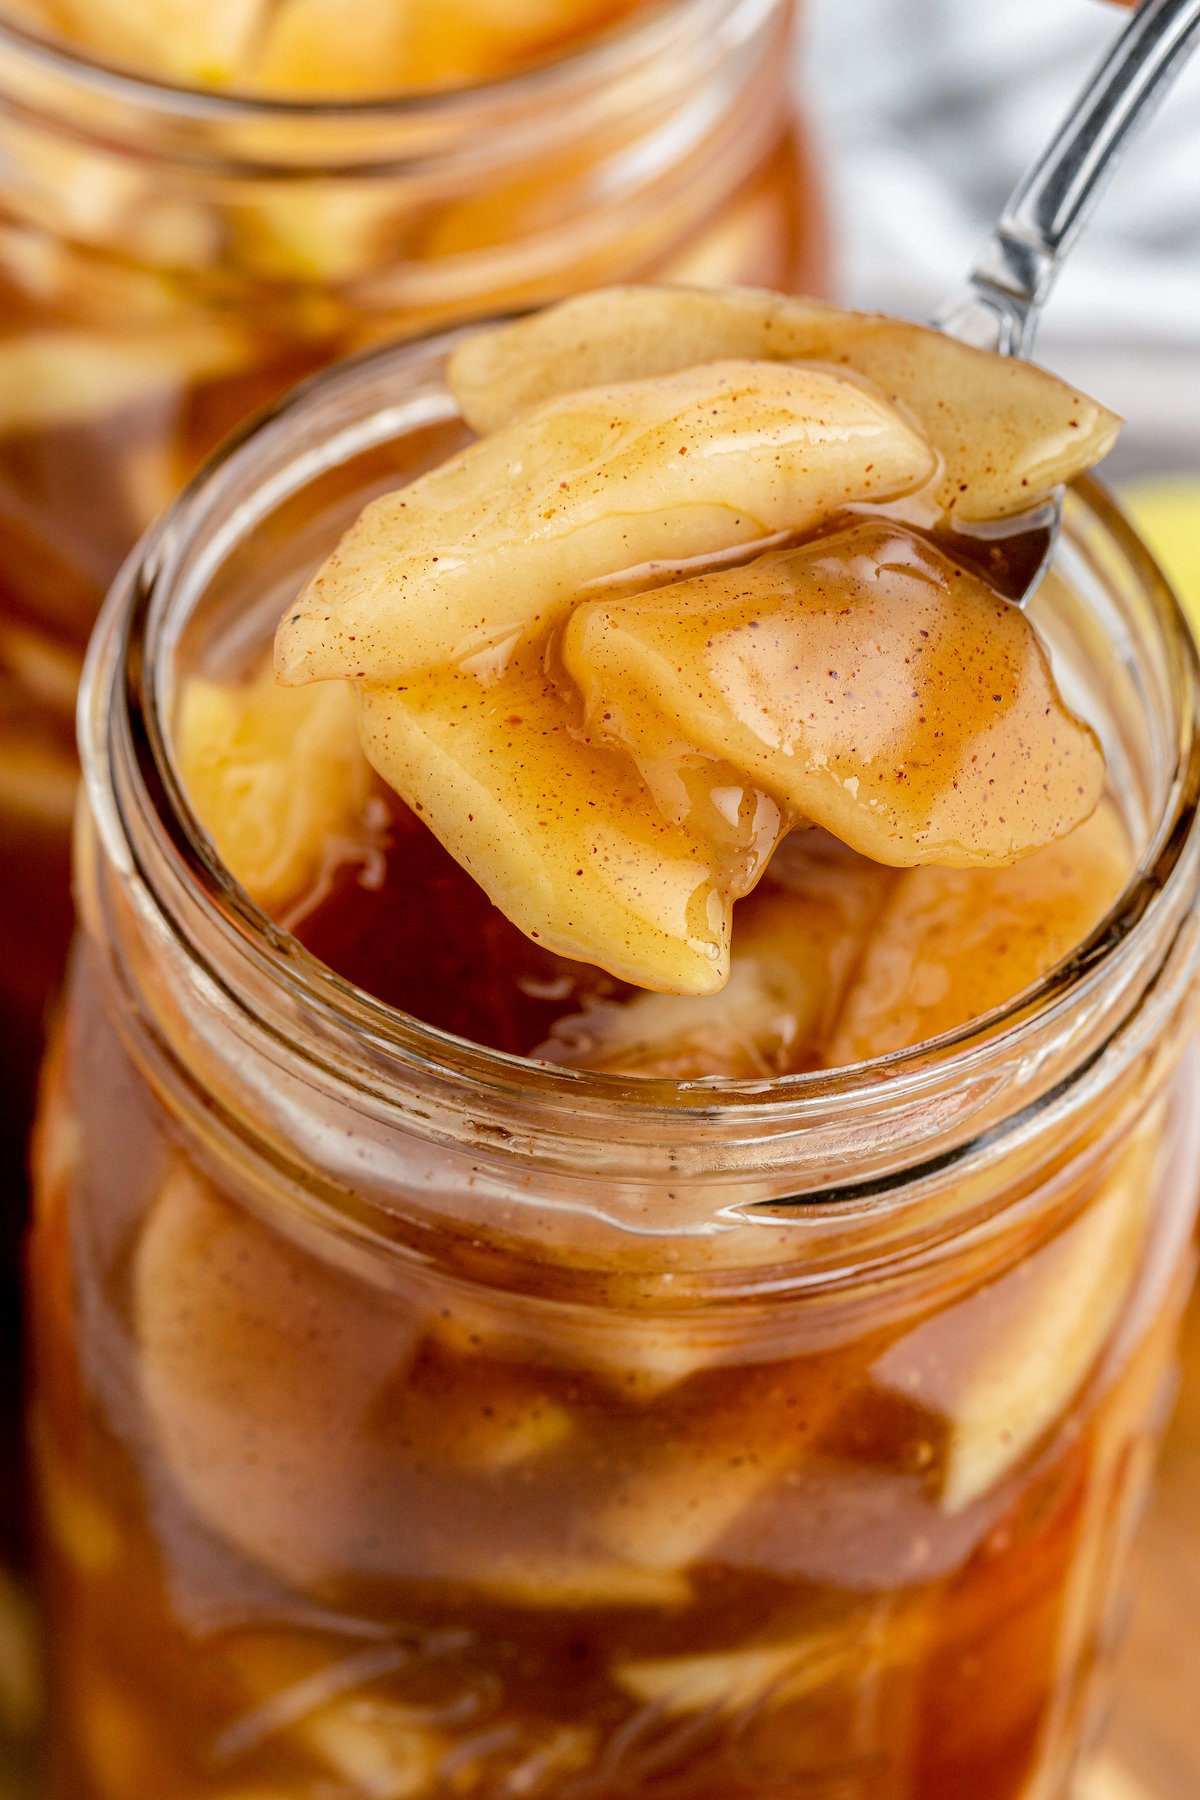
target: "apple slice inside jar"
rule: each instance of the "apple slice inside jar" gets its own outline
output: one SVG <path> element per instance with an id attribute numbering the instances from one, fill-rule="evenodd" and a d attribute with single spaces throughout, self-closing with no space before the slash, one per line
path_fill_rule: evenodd
<path id="1" fill-rule="evenodd" d="M 71 37 L 136 70 L 165 75 L 190 86 L 219 86 L 234 83 L 248 61 L 266 10 L 266 0 L 218 0 L 199 8 L 188 0 L 54 0 L 54 14 Z"/>
<path id="2" fill-rule="evenodd" d="M 399 1705 L 377 1686 L 411 1669 L 435 1668 L 453 1646 L 456 1634 L 451 1629 L 440 1633 L 400 1632 L 357 1643 L 295 1632 L 239 1634 L 223 1647 L 220 1658 L 244 1696 L 243 1710 L 214 1737 L 211 1755 L 216 1767 L 235 1767 L 244 1758 L 257 1756 L 266 1745 L 283 1747 L 349 1787 L 353 1793 L 399 1799 L 429 1791 L 448 1743 L 421 1716 L 430 1709 Z"/>
<path id="3" fill-rule="evenodd" d="M 874 1372 L 877 1380 L 936 1415 L 943 1431 L 938 1493 L 947 1511 L 965 1508 L 1007 1478 L 1060 1418 L 1099 1357 L 1134 1277 L 1148 1215 L 1155 1134 L 1143 1134 L 1129 1147 L 1077 1220 L 1048 1245 L 976 1296 L 927 1322 L 893 1349 Z M 1006 868 L 972 871 L 925 867 L 900 875 L 872 933 L 828 1050 L 831 1063 L 840 1066 L 916 1045 L 966 1024 L 1018 996 L 1081 945 L 1119 897 L 1133 866 L 1128 832 L 1114 805 L 1107 800 L 1069 836 Z"/>
<path id="4" fill-rule="evenodd" d="M 664 1609 L 672 1610 L 685 1607 L 692 1597 L 692 1586 L 685 1571 L 674 1567 L 650 1567 L 615 1558 L 603 1548 L 569 1554 L 496 1554 L 479 1559 L 478 1567 L 464 1567 L 464 1578 L 473 1591 L 502 1606 L 565 1611 Z"/>
<path id="5" fill-rule="evenodd" d="M 716 995 L 686 997 L 641 991 L 621 1000 L 591 1000 L 581 1012 L 561 1018 L 533 1056 L 569 1066 L 682 1080 L 769 1077 L 821 1066 L 826 1042 L 848 982 L 894 878 L 891 872 L 852 852 L 828 834 L 815 830 L 795 833 L 781 844 L 770 863 L 770 892 L 761 887 L 739 904 L 733 940 L 729 981 Z"/>
<path id="6" fill-rule="evenodd" d="M 905 871 L 898 879 L 875 925 L 827 1051 L 831 1066 L 844 1066 L 925 1042 L 957 1028 L 1014 999 L 1085 942 L 1119 897 L 1133 869 L 1129 835 L 1113 803 L 1105 798 L 1092 815 L 1063 838 L 1006 867 L 974 870 L 928 867 Z"/>
<path id="7" fill-rule="evenodd" d="M 855 1358 L 829 1354 L 730 1370 L 720 1378 L 719 1393 L 706 1404 L 681 1405 L 666 1432 L 654 1416 L 629 1420 L 622 1435 L 625 1469 L 618 1462 L 616 1480 L 597 1483 L 587 1529 L 589 1538 L 623 1561 L 644 1570 L 687 1574 L 695 1565 L 721 1561 L 723 1544 L 741 1517 L 801 1463 L 863 1373 Z"/>
<path id="8" fill-rule="evenodd" d="M 177 1161 L 167 1176 L 141 1233 L 133 1273 L 134 1312 L 143 1392 L 161 1456 L 190 1507 L 217 1535 L 257 1561 L 305 1585 L 327 1576 L 353 1523 L 341 1516 L 371 1457 L 373 1407 L 384 1387 L 416 1354 L 418 1324 L 363 1289 L 362 1284 L 302 1250 L 214 1192 L 185 1162 Z"/>
<path id="9" fill-rule="evenodd" d="M 176 758 L 193 807 L 225 865 L 263 909 L 280 913 L 318 892 L 332 869 L 352 856 L 369 861 L 378 833 L 371 802 L 374 778 L 359 741 L 354 700 L 346 683 L 328 683 L 302 690 L 279 688 L 270 669 L 245 684 L 222 683 L 194 675 L 183 684 L 176 726 Z"/>
<path id="10" fill-rule="evenodd" d="M 22 215 L 43 228 L 46 236 L 26 241 L 16 253 L 16 273 L 27 293 L 66 302 L 65 314 L 130 337 L 133 320 L 141 319 L 151 331 L 179 321 L 186 332 L 222 328 L 220 320 L 198 308 L 186 272 L 207 268 L 222 259 L 224 236 L 219 210 L 192 190 L 165 183 L 151 164 L 102 145 L 95 139 L 50 138 L 36 118 L 28 126 L 14 117 L 6 121 L 6 149 L 25 177 Z M 77 245 L 121 246 L 122 260 L 94 258 L 83 267 Z"/>
<path id="11" fill-rule="evenodd" d="M 227 1201 L 181 1161 L 172 1166 L 143 1228 L 134 1264 L 133 1299 L 142 1389 L 156 1445 L 176 1494 L 219 1540 L 308 1593 L 356 1576 L 449 1583 L 499 1603 L 564 1608 L 681 1606 L 692 1591 L 682 1568 L 639 1562 L 597 1537 L 577 1543 L 565 1497 L 578 1489 L 578 1456 L 571 1413 L 548 1395 L 538 1370 L 430 1354 L 431 1319 L 414 1306 L 396 1304 Z"/>
<path id="12" fill-rule="evenodd" d="M 552 1784 L 584 1769 L 591 1760 L 598 1735 L 593 1727 L 520 1713 L 497 1734 L 487 1701 L 494 1697 L 492 1672 L 470 1661 L 475 1633 L 452 1626 L 424 1631 L 412 1628 L 357 1644 L 276 1633 L 242 1637 L 226 1649 L 223 1661 L 245 1693 L 248 1707 L 214 1741 L 213 1762 L 232 1766 L 276 1744 L 334 1778 L 340 1794 L 396 1800 L 443 1790 L 442 1765 L 453 1772 L 453 1791 L 541 1795 L 554 1791 Z M 402 1697 L 406 1679 L 412 1679 L 420 1698 L 406 1704 Z"/>
<path id="13" fill-rule="evenodd" d="M 66 832 L 74 814 L 79 771 L 74 750 L 74 713 L 81 661 L 76 649 L 14 619 L 0 619 L 0 816 L 14 832 Z M 9 838 L 9 854 L 14 852 L 14 840 Z"/>
<path id="14" fill-rule="evenodd" d="M 609 1494 L 603 1494 L 588 1529 L 608 1554 L 652 1576 L 657 1574 L 685 1576 L 694 1565 L 719 1558 L 719 1544 L 736 1522 L 801 1454 L 803 1439 L 781 1434 L 769 1444 L 754 1440 L 754 1432 L 744 1429 L 731 1437 L 715 1429 L 707 1441 L 676 1441 L 659 1457 L 649 1457 Z"/>
<path id="15" fill-rule="evenodd" d="M 847 1626 L 815 1628 L 811 1634 L 793 1640 L 708 1653 L 618 1661 L 612 1668 L 614 1682 L 633 1698 L 670 1716 L 692 1712 L 741 1713 L 771 1699 L 783 1704 L 803 1697 L 861 1667 L 868 1634 L 861 1618 L 855 1615 Z"/>
<path id="16" fill-rule="evenodd" d="M 573 708 L 532 654 L 511 665 L 495 691 L 464 670 L 407 679 L 401 691 L 370 683 L 357 688 L 363 746 L 372 764 L 517 926 L 551 950 L 604 967 L 621 979 L 669 991 L 703 993 L 721 986 L 727 974 L 731 900 L 754 884 L 784 828 L 777 805 L 729 770 L 723 786 L 731 798 L 727 814 L 695 827 L 663 816 L 630 760 L 616 750 L 589 743 L 573 729 Z"/>
<path id="17" fill-rule="evenodd" d="M 235 370 L 247 359 L 247 345 L 242 333 L 216 323 L 152 328 L 129 340 L 77 330 L 45 331 L 0 340 L 0 438 L 86 425 L 187 390 L 193 382 Z"/>
<path id="18" fill-rule="evenodd" d="M 1077 1216 L 1048 1242 L 1027 1252 L 1016 1267 L 908 1333 L 873 1367 L 873 1380 L 935 1416 L 943 1435 L 936 1476 L 940 1504 L 949 1512 L 962 1511 L 1002 1483 L 1066 1417 L 1082 1386 L 1100 1361 L 1138 1274 L 1148 1233 L 1162 1120 L 1152 1117 L 1099 1175 Z"/>
<path id="19" fill-rule="evenodd" d="M 496 432 L 529 408 L 571 390 L 665 374 L 728 358 L 757 358 L 789 364 L 822 364 L 852 371 L 905 414 L 931 443 L 940 461 L 930 492 L 941 511 L 966 524 L 1023 511 L 1046 493 L 1097 463 L 1110 449 L 1120 422 L 1114 414 L 1033 364 L 972 349 L 936 331 L 879 315 L 849 313 L 810 301 L 758 290 L 622 287 L 595 290 L 510 324 L 485 330 L 465 342 L 452 356 L 447 377 L 464 416 L 476 432 Z"/>
<path id="20" fill-rule="evenodd" d="M 268 18 L 260 50 L 242 72 L 242 84 L 256 92 L 278 95 L 373 96 L 455 85 L 492 77 L 585 34 L 612 18 L 614 8 L 602 0 L 509 0 L 500 8 L 491 0 L 440 0 L 437 6 L 412 5 L 411 0 L 358 0 L 353 31 L 347 31 L 341 0 L 282 0 Z"/>
<path id="21" fill-rule="evenodd" d="M 75 644 L 61 641 L 49 631 L 26 625 L 16 618 L 0 619 L 0 692 L 9 689 L 14 711 L 28 705 L 69 728 L 72 724 L 82 666 L 82 654 Z"/>
<path id="22" fill-rule="evenodd" d="M 515 1319 L 510 1307 L 478 1295 L 466 1299 L 459 1293 L 432 1324 L 437 1337 L 466 1362 L 492 1357 L 528 1363 L 531 1368 L 550 1368 L 574 1374 L 584 1373 L 630 1407 L 646 1406 L 706 1368 L 736 1359 L 737 1348 L 726 1328 L 644 1308 L 620 1295 L 607 1305 L 540 1320 L 527 1314 Z M 756 1243 L 766 1234 L 758 1227 Z"/>
<path id="23" fill-rule="evenodd" d="M 356 0 L 353 29 L 348 29 L 343 0 L 281 0 L 270 11 L 258 51 L 244 72 L 244 85 L 261 94 L 344 97 L 401 92 L 414 84 L 407 60 L 415 10 L 407 0 Z"/>
<path id="24" fill-rule="evenodd" d="M 336 179 L 315 177 L 289 188 L 265 183 L 256 194 L 246 189 L 232 218 L 239 266 L 272 280 L 309 284 L 315 289 L 350 282 L 383 266 L 387 255 L 389 228 L 402 218 L 395 188 L 386 182 L 342 176 Z M 323 310 L 335 320 L 344 304 L 335 297 L 314 292 L 309 319 L 321 320 Z"/>
<path id="25" fill-rule="evenodd" d="M 410 81 L 423 87 L 444 87 L 482 80 L 533 63 L 616 22 L 637 3 L 632 0 L 513 0 L 497 7 L 494 0 L 446 0 L 436 7 L 410 6 Z"/>
<path id="26" fill-rule="evenodd" d="M 0 818 L 6 818 L 10 830 L 33 830 L 60 833 L 69 830 L 74 815 L 78 791 L 79 771 L 75 758 L 65 749 L 49 743 L 32 742 L 18 721 L 15 729 L 7 730 L 0 724 Z"/>

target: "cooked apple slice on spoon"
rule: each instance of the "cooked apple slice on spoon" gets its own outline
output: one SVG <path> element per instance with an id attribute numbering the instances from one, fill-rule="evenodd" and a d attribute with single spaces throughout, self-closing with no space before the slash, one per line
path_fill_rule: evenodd
<path id="1" fill-rule="evenodd" d="M 611 382 L 661 375 L 728 358 L 755 358 L 787 365 L 826 365 L 853 372 L 903 413 L 932 444 L 940 459 L 930 496 L 941 511 L 962 522 L 998 519 L 1021 511 L 1099 461 L 1111 446 L 1120 422 L 1110 411 L 1034 364 L 973 349 L 936 330 L 879 315 L 847 312 L 812 301 L 756 290 L 625 287 L 597 291 L 469 338 L 451 358 L 448 379 L 465 418 L 476 431 L 493 431 L 554 395 Z"/>
<path id="2" fill-rule="evenodd" d="M 458 454 L 411 486 L 372 502 L 282 620 L 276 638 L 276 670 L 290 685 L 339 676 L 390 684 L 427 668 L 497 657 L 530 636 L 545 637 L 588 583 L 658 560 L 719 554 L 784 533 L 811 531 L 852 501 L 886 501 L 916 489 L 934 466 L 928 446 L 889 405 L 832 372 L 729 361 L 651 381 L 635 381 L 559 397 Z"/>
<path id="3" fill-rule="evenodd" d="M 679 756 L 681 747 L 727 760 L 795 817 L 818 823 L 877 863 L 967 865 L 1006 862 L 1067 832 L 1096 806 L 1105 773 L 1102 754 L 1092 732 L 1066 708 L 1054 685 L 1046 655 L 1026 617 L 914 534 L 881 522 L 865 522 L 840 535 L 625 601 L 586 601 L 572 614 L 562 652 L 596 732 L 624 744 L 654 787 L 656 767 Z"/>

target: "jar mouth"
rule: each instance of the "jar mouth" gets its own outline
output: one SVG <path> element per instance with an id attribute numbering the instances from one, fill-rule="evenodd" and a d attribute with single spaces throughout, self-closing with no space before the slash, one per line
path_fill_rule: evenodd
<path id="1" fill-rule="evenodd" d="M 614 1126 L 687 1133 L 726 1147 L 722 1134 L 747 1142 L 757 1130 L 795 1131 L 902 1108 L 914 1101 L 939 1109 L 961 1104 L 979 1125 L 1009 1083 L 1036 1063 L 1040 1085 L 1025 1111 L 1042 1114 L 1104 1056 L 1141 1002 L 1107 1010 L 1100 997 L 1120 974 L 1124 993 L 1151 991 L 1189 919 L 1199 846 L 1195 825 L 1200 783 L 1200 739 L 1195 728 L 1200 669 L 1187 621 L 1167 581 L 1112 497 L 1090 477 L 1068 497 L 1076 523 L 1096 530 L 1105 557 L 1127 567 L 1156 634 L 1171 720 L 1155 812 L 1148 818 L 1143 854 L 1121 897 L 1083 943 L 1033 985 L 995 1009 L 948 1033 L 858 1064 L 769 1078 L 716 1077 L 685 1081 L 567 1068 L 487 1048 L 402 1013 L 341 977 L 259 909 L 220 861 L 189 804 L 170 751 L 171 665 L 183 627 L 171 607 L 190 557 L 211 576 L 247 525 L 248 511 L 300 490 L 316 456 L 337 467 L 336 423 L 352 434 L 352 397 L 366 386 L 399 395 L 437 377 L 448 351 L 474 327 L 363 353 L 315 376 L 249 422 L 215 454 L 133 555 L 112 593 L 91 645 L 80 703 L 80 738 L 90 805 L 111 856 L 145 885 L 159 910 L 163 870 L 191 923 L 168 919 L 172 934 L 228 994 L 244 989 L 277 996 L 282 1037 L 300 1016 L 325 1046 L 312 1060 L 329 1070 L 328 1051 L 370 1050 L 372 1091 L 387 1095 L 411 1079 L 455 1084 L 458 1104 L 501 1121 L 515 1104 L 557 1109 L 568 1133 L 589 1119 L 597 1137 Z M 373 415 L 380 444 L 400 429 L 397 407 Z M 293 436 L 300 451 L 271 470 L 272 452 Z M 256 499 L 245 499 L 256 464 L 260 477 Z M 456 416 L 443 388 L 442 418 Z M 1147 940 L 1154 940 L 1153 967 L 1145 968 Z M 429 418 L 434 385 L 422 390 Z"/>
<path id="2" fill-rule="evenodd" d="M 650 60 L 669 49 L 681 28 L 695 32 L 730 17 L 744 15 L 748 31 L 775 8 L 776 0 L 651 0 L 649 7 L 543 59 L 494 78 L 441 87 L 365 97 L 298 97 L 257 95 L 232 89 L 205 89 L 143 73 L 88 53 L 65 38 L 42 34 L 0 13 L 0 58 L 14 58 L 43 74 L 88 91 L 94 98 L 149 113 L 225 128 L 292 122 L 386 124 L 447 122 L 495 101 L 512 110 L 526 104 L 540 108 Z"/>

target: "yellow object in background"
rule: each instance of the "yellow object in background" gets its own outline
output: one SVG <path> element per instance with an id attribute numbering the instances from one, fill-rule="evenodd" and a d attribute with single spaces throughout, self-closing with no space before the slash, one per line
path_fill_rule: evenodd
<path id="1" fill-rule="evenodd" d="M 1186 607 L 1194 629 L 1200 632 L 1200 472 L 1164 477 L 1132 484 L 1122 492 L 1126 507 Z"/>

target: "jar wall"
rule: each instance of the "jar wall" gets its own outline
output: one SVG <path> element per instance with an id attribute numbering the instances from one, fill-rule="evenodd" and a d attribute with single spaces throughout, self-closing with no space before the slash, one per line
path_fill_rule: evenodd
<path id="1" fill-rule="evenodd" d="M 1177 1017 L 1152 1058 L 1038 1168 L 999 1160 L 985 1178 L 1004 1212 L 956 1251 L 797 1292 L 785 1277 L 802 1224 L 762 1221 L 728 1239 L 735 1272 L 755 1231 L 763 1237 L 737 1299 L 678 1304 L 660 1278 L 688 1258 L 665 1230 L 652 1256 L 537 1260 L 477 1230 L 365 1244 L 333 1220 L 317 1229 L 261 1167 L 248 1173 L 171 1106 L 172 1078 L 136 1030 L 116 1026 L 103 946 L 82 944 L 45 1097 L 33 1257 L 38 1375 L 33 1420 L 50 1578 L 55 1795 L 74 1800 L 222 1800 L 246 1792 L 307 1800 L 342 1782 L 349 1792 L 603 1794 L 727 1795 L 821 1782 L 855 1800 L 1005 1800 L 1064 1787 L 1114 1627 L 1114 1592 L 1165 1404 L 1197 1192 L 1189 1011 Z M 460 1169 L 447 1158 L 441 1197 L 450 1214 Z"/>
<path id="2" fill-rule="evenodd" d="M 1196 660 L 1177 608 L 1137 541 L 1094 486 L 1069 498 L 1060 563 L 1039 596 L 1039 622 L 1066 690 L 1098 728 L 1137 870 L 1108 920 L 1035 990 L 961 1034 L 858 1068 L 756 1083 L 649 1083 L 522 1062 L 448 1037 L 339 982 L 237 890 L 192 816 L 171 756 L 179 690 L 190 673 L 239 667 L 363 499 L 424 467 L 463 431 L 444 385 L 445 338 L 333 370 L 214 464 L 118 583 L 95 638 L 81 719 L 88 795 L 76 871 L 83 929 L 39 1130 L 33 1420 L 53 1621 L 55 1800 L 322 1800 L 333 1792 L 593 1800 L 649 1787 L 673 1800 L 823 1788 L 852 1800 L 1017 1800 L 1064 1793 L 1114 1631 L 1113 1599 L 1163 1408 L 1196 1211 L 1193 989 L 1197 957 Z"/>

